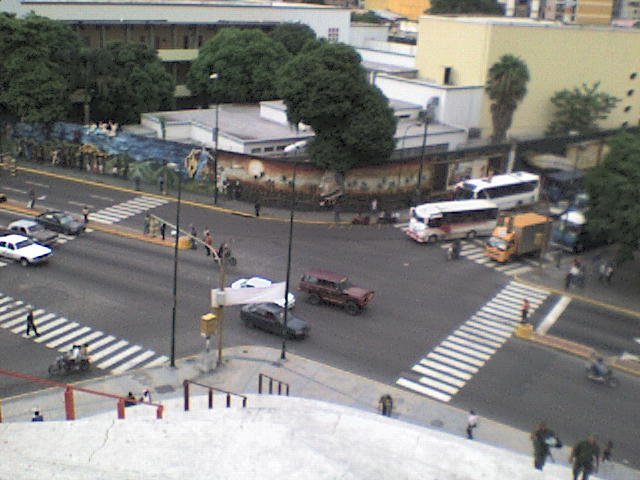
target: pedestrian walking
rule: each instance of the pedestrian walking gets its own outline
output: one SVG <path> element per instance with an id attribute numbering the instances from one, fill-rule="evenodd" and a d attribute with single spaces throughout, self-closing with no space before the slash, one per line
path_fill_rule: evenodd
<path id="1" fill-rule="evenodd" d="M 612 460 L 612 456 L 613 442 L 610 440 L 608 440 L 602 453 L 602 463 L 609 462 L 613 461 Z"/>
<path id="2" fill-rule="evenodd" d="M 136 176 L 134 178 L 134 183 L 135 189 L 136 191 L 140 191 L 140 188 L 141 178 L 137 173 Z"/>
<path id="3" fill-rule="evenodd" d="M 35 203 L 36 199 L 35 190 L 32 188 L 31 187 L 28 194 L 29 198 L 28 205 L 27 205 L 29 209 L 33 209 L 35 207 Z"/>
<path id="4" fill-rule="evenodd" d="M 30 307 L 27 312 L 26 321 L 27 326 L 26 327 L 26 335 L 29 336 L 32 329 L 36 337 L 40 337 L 40 333 L 37 330 L 34 320 L 33 310 Z"/>
<path id="5" fill-rule="evenodd" d="M 547 427 L 545 422 L 540 422 L 531 434 L 530 437 L 532 441 L 534 453 L 534 467 L 539 470 L 542 470 L 546 462 L 547 457 L 551 457 L 553 459 L 550 449 L 551 446 L 557 447 L 562 445 L 555 433 Z"/>
<path id="6" fill-rule="evenodd" d="M 560 248 L 558 248 L 555 252 L 555 265 L 557 269 L 560 269 L 563 255 L 563 250 Z"/>
<path id="7" fill-rule="evenodd" d="M 206 256 L 211 256 L 212 245 L 213 243 L 213 238 L 209 229 L 205 227 L 204 239 Z"/>
<path id="8" fill-rule="evenodd" d="M 143 228 L 143 235 L 148 235 L 150 230 L 150 215 L 147 213 L 145 216 Z"/>
<path id="9" fill-rule="evenodd" d="M 393 402 L 392 398 L 389 394 L 385 394 L 380 397 L 379 402 L 379 407 L 380 411 L 383 416 L 391 417 L 392 413 L 393 406 Z"/>
<path id="10" fill-rule="evenodd" d="M 521 311 L 521 324 L 527 324 L 530 307 L 530 303 L 528 299 L 526 297 L 523 301 L 523 303 Z"/>
<path id="11" fill-rule="evenodd" d="M 573 480 L 578 480 L 578 478 L 582 473 L 581 480 L 587 480 L 591 474 L 598 471 L 599 465 L 599 458 L 600 452 L 595 435 L 589 435 L 587 439 L 579 441 L 573 448 L 569 458 L 569 462 L 573 462 Z"/>
<path id="12" fill-rule="evenodd" d="M 467 438 L 469 439 L 473 439 L 473 431 L 478 425 L 478 417 L 475 413 L 474 410 L 470 410 L 469 413 L 467 420 L 467 426 L 466 430 Z"/>
<path id="13" fill-rule="evenodd" d="M 254 205 L 255 215 L 256 217 L 260 217 L 260 213 L 261 205 L 259 199 L 256 199 Z"/>
<path id="14" fill-rule="evenodd" d="M 163 241 L 166 239 L 166 228 L 167 226 L 165 222 L 163 220 L 160 225 L 160 234 Z"/>
<path id="15" fill-rule="evenodd" d="M 377 215 L 378 209 L 378 202 L 377 198 L 373 198 L 371 201 L 370 210 L 371 215 L 373 216 Z"/>
<path id="16" fill-rule="evenodd" d="M 164 178 L 161 174 L 158 178 L 158 180 L 159 192 L 163 194 L 164 192 Z"/>
<path id="17" fill-rule="evenodd" d="M 88 214 L 89 216 L 90 211 L 87 205 L 85 205 L 82 210 L 82 214 L 84 219 L 84 223 L 87 224 L 89 223 Z"/>
<path id="18" fill-rule="evenodd" d="M 333 209 L 334 213 L 334 222 L 339 224 L 340 220 L 341 208 L 339 203 L 337 201 L 334 205 Z"/>
<path id="19" fill-rule="evenodd" d="M 611 283 L 612 276 L 614 272 L 614 268 L 612 263 L 608 262 L 605 268 L 604 277 L 607 284 L 608 285 L 612 284 Z"/>
<path id="20" fill-rule="evenodd" d="M 196 244 L 197 236 L 197 230 L 193 224 L 191 224 L 190 227 L 190 234 L 191 238 L 190 239 L 191 245 L 191 249 L 196 250 L 197 248 L 197 242 Z"/>
<path id="21" fill-rule="evenodd" d="M 44 417 L 43 416 L 40 412 L 39 410 L 35 410 L 34 413 L 34 414 L 31 420 L 33 422 L 42 422 L 44 421 Z"/>

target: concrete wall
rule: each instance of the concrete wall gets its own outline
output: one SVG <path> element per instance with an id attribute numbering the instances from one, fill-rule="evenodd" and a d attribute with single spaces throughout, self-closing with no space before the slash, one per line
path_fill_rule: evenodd
<path id="1" fill-rule="evenodd" d="M 640 31 L 597 27 L 563 26 L 545 23 L 495 21 L 475 18 L 466 19 L 425 16 L 420 20 L 420 38 L 416 60 L 421 77 L 436 78 L 437 84 L 444 65 L 452 67 L 454 85 L 480 87 L 485 84 L 488 70 L 504 54 L 514 54 L 526 62 L 531 76 L 526 97 L 516 110 L 509 134 L 518 135 L 538 135 L 543 133 L 552 118 L 553 110 L 550 99 L 554 93 L 564 88 L 571 89 L 585 83 L 601 82 L 600 90 L 622 99 L 606 121 L 599 123 L 602 128 L 619 128 L 625 123 L 636 126 L 640 120 L 640 68 L 635 60 L 640 57 Z M 486 134 L 492 131 L 488 97 L 484 94 L 478 126 Z"/>
<path id="2" fill-rule="evenodd" d="M 415 69 L 415 56 L 411 55 L 399 54 L 378 50 L 374 50 L 360 47 L 356 49 L 363 61 L 397 66 L 409 69 Z"/>
<path id="3" fill-rule="evenodd" d="M 352 23 L 350 30 L 350 45 L 354 47 L 362 47 L 366 46 L 368 42 L 373 41 L 386 42 L 389 31 L 389 26 L 385 24 Z"/>

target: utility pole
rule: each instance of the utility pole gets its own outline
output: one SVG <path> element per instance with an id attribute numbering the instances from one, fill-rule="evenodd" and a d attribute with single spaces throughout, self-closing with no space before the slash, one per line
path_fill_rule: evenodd
<path id="1" fill-rule="evenodd" d="M 217 305 L 214 312 L 217 319 L 217 345 L 218 353 L 217 366 L 222 366 L 223 332 L 224 310 L 225 294 L 224 290 L 226 281 L 225 260 L 226 246 L 223 242 L 223 247 L 217 256 L 217 259 L 220 270 L 219 281 L 219 291 L 215 293 L 217 294 L 216 303 Z"/>

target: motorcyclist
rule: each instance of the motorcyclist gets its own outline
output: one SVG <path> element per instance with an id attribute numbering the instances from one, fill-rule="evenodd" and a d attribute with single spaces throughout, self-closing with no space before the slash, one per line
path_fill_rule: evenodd
<path id="1" fill-rule="evenodd" d="M 604 361 L 602 357 L 598 357 L 596 361 L 592 363 L 591 367 L 591 371 L 596 377 L 601 378 L 605 377 L 608 374 L 609 370 Z"/>

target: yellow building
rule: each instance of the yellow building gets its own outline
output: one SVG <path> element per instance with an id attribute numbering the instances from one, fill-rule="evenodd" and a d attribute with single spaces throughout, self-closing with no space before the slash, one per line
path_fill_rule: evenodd
<path id="1" fill-rule="evenodd" d="M 414 20 L 415 21 L 430 8 L 430 0 L 365 0 L 365 8 L 368 10 L 387 10 L 405 17 L 410 20 Z"/>
<path id="2" fill-rule="evenodd" d="M 640 56 L 640 30 L 592 26 L 566 26 L 556 23 L 514 18 L 458 17 L 422 16 L 419 23 L 416 63 L 420 78 L 428 79 L 438 85 L 451 85 L 459 87 L 475 87 L 483 98 L 477 123 L 483 137 L 489 136 L 492 129 L 489 97 L 477 87 L 485 86 L 489 68 L 505 54 L 512 54 L 519 57 L 527 64 L 530 74 L 527 97 L 517 107 L 509 134 L 518 136 L 542 134 L 551 120 L 554 111 L 550 99 L 556 91 L 566 88 L 571 89 L 587 83 L 601 82 L 600 90 L 622 99 L 606 120 L 600 123 L 601 128 L 618 128 L 624 126 L 637 126 L 640 122 L 640 65 L 637 61 Z"/>
<path id="3" fill-rule="evenodd" d="M 575 8 L 575 23 L 580 24 L 589 24 L 610 25 L 612 18 L 614 6 L 614 0 L 579 0 Z"/>

